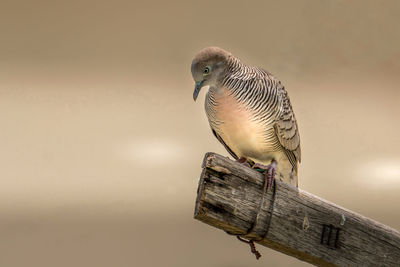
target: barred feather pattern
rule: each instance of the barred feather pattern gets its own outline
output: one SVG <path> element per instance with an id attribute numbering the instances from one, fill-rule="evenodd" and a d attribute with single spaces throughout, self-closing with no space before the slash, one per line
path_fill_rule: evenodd
<path id="1" fill-rule="evenodd" d="M 295 172 L 297 172 L 297 166 L 301 159 L 300 142 L 297 124 L 286 90 L 279 80 L 275 79 L 269 72 L 257 67 L 248 66 L 240 62 L 240 60 L 232 56 L 228 59 L 228 69 L 225 76 L 222 81 L 221 86 L 229 89 L 230 93 L 252 113 L 252 120 L 262 122 L 266 129 L 275 129 L 273 130 L 266 130 L 264 136 L 265 141 L 269 144 L 273 151 L 281 151 L 285 153 Z M 215 91 L 211 87 L 205 101 L 205 108 L 212 128 L 218 132 L 219 125 L 223 123 L 216 116 L 215 108 L 218 103 L 215 98 Z"/>

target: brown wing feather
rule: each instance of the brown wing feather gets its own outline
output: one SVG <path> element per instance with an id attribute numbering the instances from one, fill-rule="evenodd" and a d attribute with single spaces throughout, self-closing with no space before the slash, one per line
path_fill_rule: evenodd
<path id="1" fill-rule="evenodd" d="M 274 127 L 276 135 L 280 143 L 285 150 L 285 152 L 288 156 L 289 160 L 297 171 L 297 162 L 301 162 L 301 156 L 300 139 L 297 122 L 293 111 L 291 105 L 290 100 L 283 86 L 280 90 L 280 95 L 282 98 L 282 109 L 280 115 L 276 121 L 276 123 Z"/>

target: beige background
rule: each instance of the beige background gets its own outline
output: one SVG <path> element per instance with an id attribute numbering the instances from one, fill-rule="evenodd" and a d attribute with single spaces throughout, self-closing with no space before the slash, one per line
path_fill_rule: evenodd
<path id="1" fill-rule="evenodd" d="M 247 63 L 264 67 L 281 79 L 290 94 L 300 128 L 303 155 L 300 170 L 300 185 L 303 189 L 400 230 L 399 192 L 400 188 L 400 87 L 400 5 L 398 1 L 240 1 L 151 2 L 121 1 L 3 1 L 0 12 L 0 266 L 205 266 L 228 267 L 251 266 L 309 266 L 293 258 L 261 247 L 262 260 L 256 261 L 247 246 L 218 230 L 192 219 L 201 161 L 205 152 L 213 151 L 228 155 L 211 134 L 203 109 L 204 91 L 196 104 L 192 99 L 193 83 L 190 72 L 190 63 L 195 53 L 205 46 L 216 45 L 229 50 Z"/>

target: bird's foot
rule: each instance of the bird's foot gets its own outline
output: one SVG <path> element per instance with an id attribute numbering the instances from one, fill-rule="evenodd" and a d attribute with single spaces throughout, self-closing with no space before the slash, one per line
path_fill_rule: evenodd
<path id="1" fill-rule="evenodd" d="M 246 158 L 242 157 L 238 159 L 235 161 L 244 165 L 245 166 L 250 167 L 252 166 L 248 163 Z"/>
<path id="2" fill-rule="evenodd" d="M 265 165 L 260 163 L 256 163 L 251 167 L 254 169 L 258 171 L 263 173 L 264 172 L 269 169 L 269 166 L 271 165 Z"/>
<path id="3" fill-rule="evenodd" d="M 270 165 L 264 165 L 259 163 L 255 163 L 252 167 L 254 169 L 263 173 L 265 178 L 266 191 L 267 190 L 269 190 L 272 186 L 275 180 L 276 165 L 277 165 L 276 161 L 273 160 Z"/>

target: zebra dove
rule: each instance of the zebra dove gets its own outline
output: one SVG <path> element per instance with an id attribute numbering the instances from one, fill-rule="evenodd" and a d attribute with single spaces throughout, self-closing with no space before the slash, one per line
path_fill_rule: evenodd
<path id="1" fill-rule="evenodd" d="M 254 167 L 260 167 L 270 174 L 271 183 L 275 177 L 291 185 L 298 186 L 298 180 L 297 176 L 298 164 L 301 160 L 300 138 L 297 124 L 288 94 L 283 85 L 268 72 L 260 68 L 245 65 L 230 53 L 218 47 L 209 47 L 200 51 L 192 61 L 191 70 L 195 85 L 193 96 L 195 101 L 202 87 L 209 86 L 205 101 L 205 110 L 213 133 L 231 155 L 238 161 Z"/>

